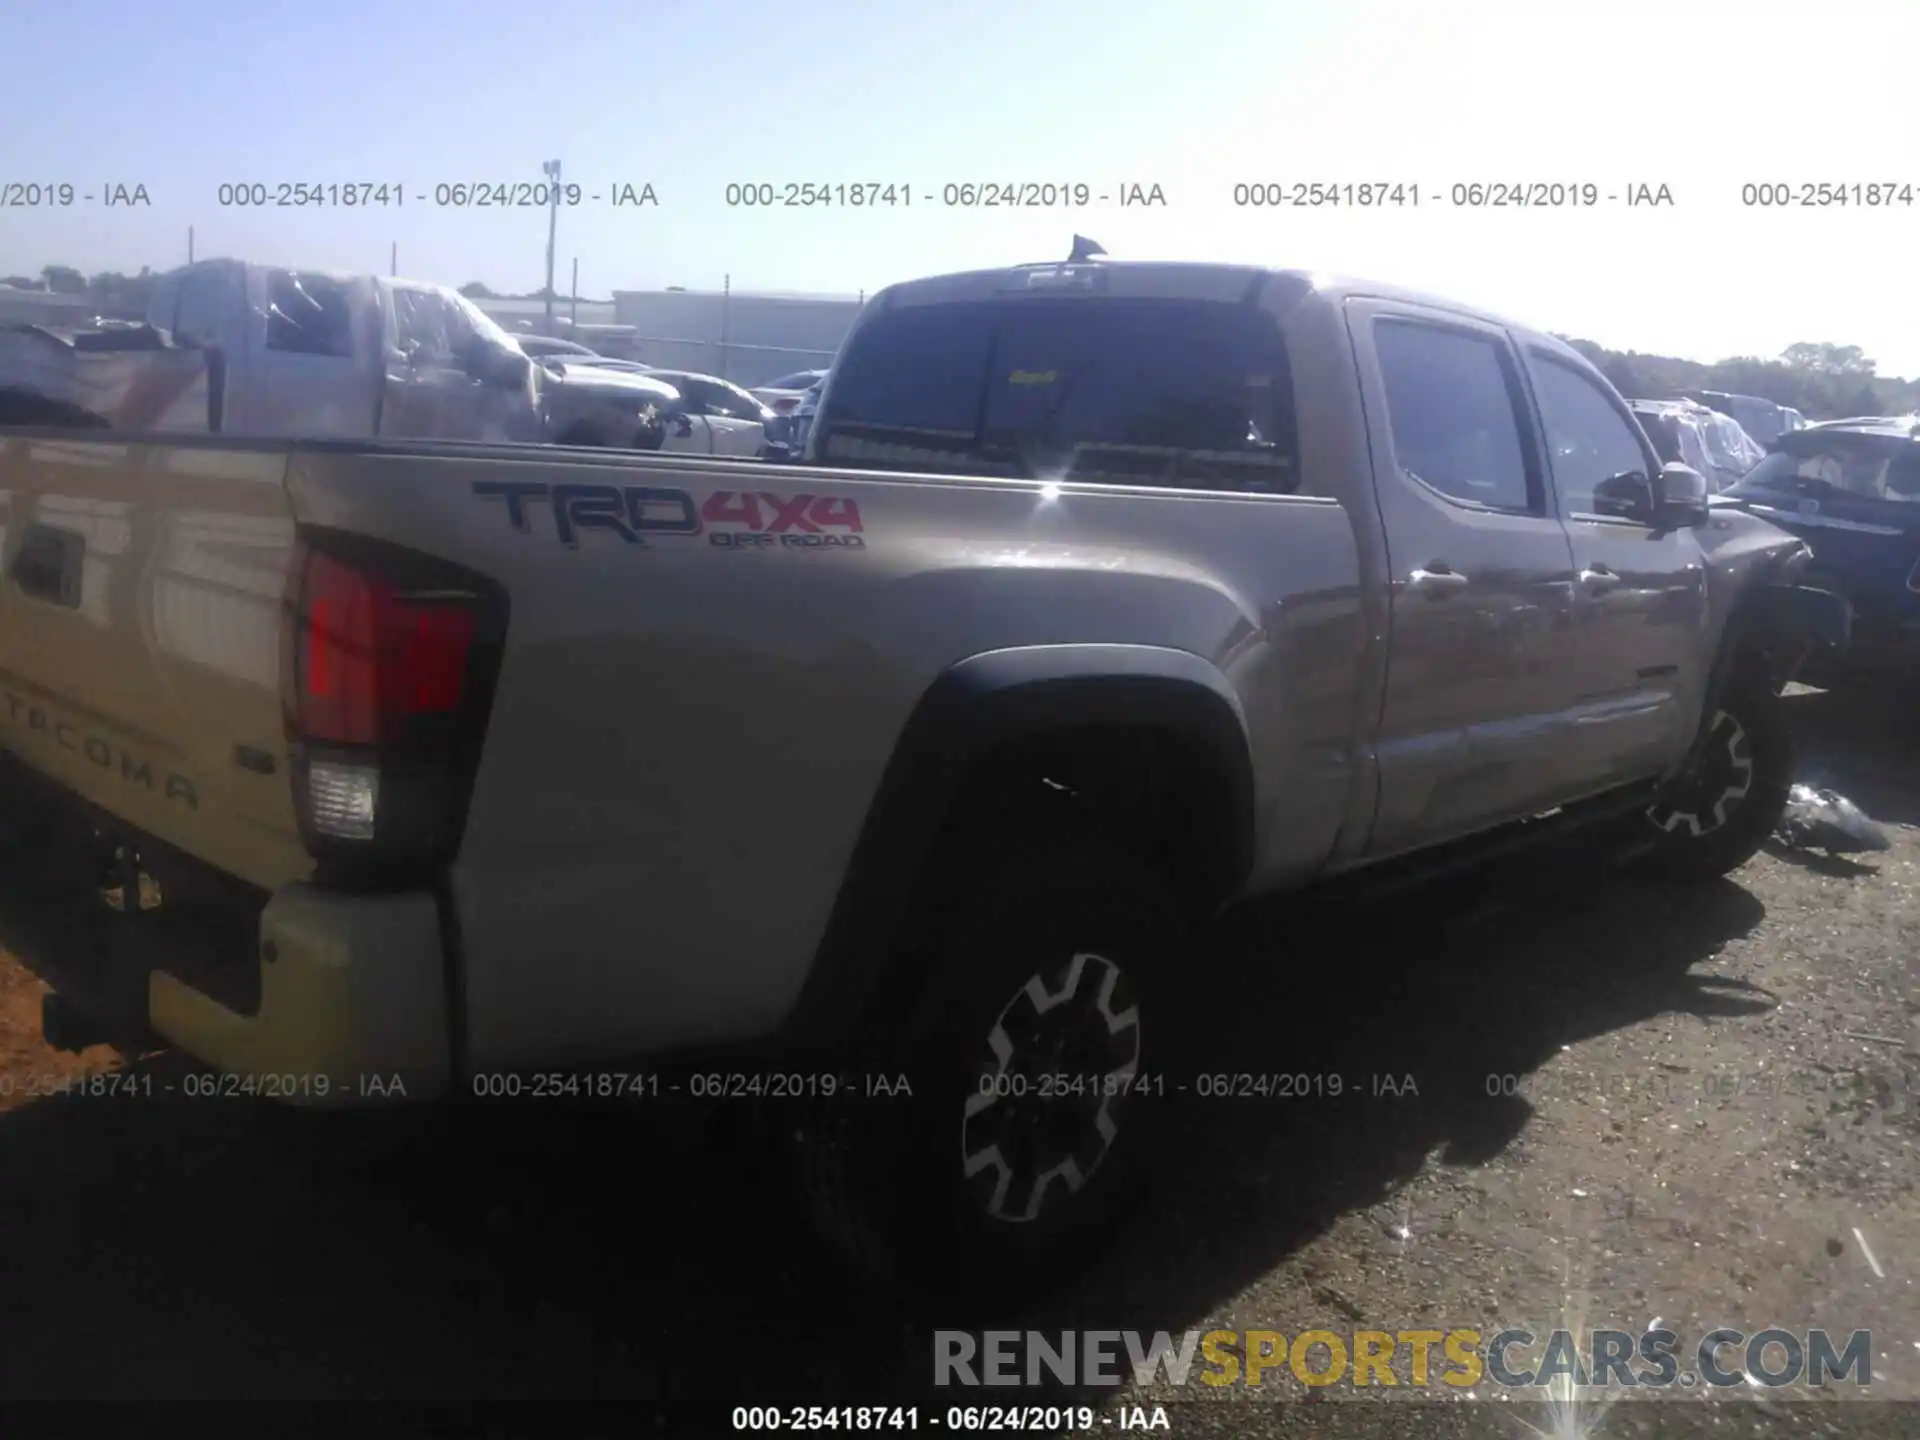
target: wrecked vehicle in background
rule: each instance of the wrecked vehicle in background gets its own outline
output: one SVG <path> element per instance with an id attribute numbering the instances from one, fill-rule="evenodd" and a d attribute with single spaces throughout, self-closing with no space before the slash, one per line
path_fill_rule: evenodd
<path id="1" fill-rule="evenodd" d="M 1717 502 L 1753 513 L 1800 537 L 1810 549 L 1805 581 L 1847 596 L 1855 611 L 1852 643 L 1844 655 L 1816 656 L 1805 677 L 1812 683 L 1839 683 L 1867 672 L 1912 674 L 1920 664 L 1920 416 L 1856 418 L 1816 424 L 1778 438 L 1771 453 Z"/>
<path id="2" fill-rule="evenodd" d="M 143 326 L 72 332 L 36 325 L 0 327 L 0 425 L 31 425 L 177 433 L 206 432 L 211 411 L 206 358 L 197 348 L 175 346 L 164 333 Z"/>
<path id="3" fill-rule="evenodd" d="M 1722 491 L 1738 481 L 1765 456 L 1766 452 L 1733 418 L 1692 401 L 1635 399 L 1627 402 L 1663 462 L 1686 464 L 1706 476 L 1716 491 Z"/>
<path id="4" fill-rule="evenodd" d="M 1684 398 L 1705 406 L 1734 420 L 1761 446 L 1768 446 L 1781 436 L 1805 427 L 1806 421 L 1799 411 L 1762 397 L 1707 390 L 1681 391 Z"/>
<path id="5" fill-rule="evenodd" d="M 437 284 L 371 275 L 264 266 L 214 258 L 170 273 L 157 284 L 143 327 L 62 335 L 43 329 L 13 333 L 0 352 L 0 423 L 279 437 L 430 439 L 660 448 L 679 397 L 671 387 L 636 376 L 570 366 L 564 376 L 532 363 L 510 336 L 459 292 Z"/>

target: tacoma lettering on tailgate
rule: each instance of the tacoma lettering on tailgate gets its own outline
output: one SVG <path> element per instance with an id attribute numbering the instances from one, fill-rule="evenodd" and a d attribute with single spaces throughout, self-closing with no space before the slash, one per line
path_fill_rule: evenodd
<path id="1" fill-rule="evenodd" d="M 716 491 L 699 500 L 690 492 L 673 488 L 508 481 L 475 481 L 472 492 L 479 498 L 503 500 L 510 525 L 520 533 L 532 533 L 531 502 L 545 502 L 552 512 L 555 537 L 568 548 L 578 548 L 583 531 L 609 531 L 630 546 L 645 546 L 651 537 L 706 536 L 711 547 L 739 550 L 782 549 L 864 549 L 863 522 L 856 500 L 828 495 Z"/>
<path id="2" fill-rule="evenodd" d="M 173 772 L 156 773 L 151 762 L 130 753 L 100 735 L 88 733 L 33 702 L 10 692 L 2 692 L 9 724 L 81 756 L 105 772 L 117 772 L 123 782 L 154 792 L 198 810 L 197 792 L 189 778 Z"/>

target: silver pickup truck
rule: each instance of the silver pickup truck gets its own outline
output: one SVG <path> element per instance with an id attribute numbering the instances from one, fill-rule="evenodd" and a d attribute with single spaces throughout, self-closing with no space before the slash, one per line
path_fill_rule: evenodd
<path id="1" fill-rule="evenodd" d="M 1090 263 L 943 277 L 884 290 L 866 309 L 828 380 L 803 464 L 765 465 L 582 450 L 362 442 L 163 441 L 18 432 L 0 441 L 0 727 L 40 867 L 62 867 L 64 819 L 78 812 L 126 912 L 48 1007 L 49 1038 L 71 1047 L 135 1023 L 259 1092 L 325 1106 L 509 1092 L 535 1074 L 555 1093 L 647 1094 L 658 1057 L 743 1053 L 714 1084 L 807 1102 L 810 1191 L 845 1235 L 934 1234 L 919 1264 L 968 1277 L 1040 1274 L 1102 1233 L 1207 1028 L 1201 925 L 1236 900 L 1363 872 L 1390 875 L 1593 824 L 1633 832 L 1643 864 L 1694 877 L 1739 867 L 1771 832 L 1791 777 L 1779 691 L 1810 646 L 1846 640 L 1845 603 L 1794 583 L 1804 547 L 1755 516 L 1710 510 L 1699 474 L 1661 465 L 1621 400 L 1579 355 L 1545 335 L 1426 297 L 1255 268 Z"/>
<path id="2" fill-rule="evenodd" d="M 461 293 L 442 285 L 375 275 L 288 268 L 220 258 L 196 261 L 157 280 L 143 327 L 63 336 L 36 329 L 0 330 L 0 424 L 277 437 L 540 442 L 649 450 L 715 449 L 708 420 L 697 418 L 674 387 L 642 375 L 593 365 L 532 365 L 519 343 Z"/>

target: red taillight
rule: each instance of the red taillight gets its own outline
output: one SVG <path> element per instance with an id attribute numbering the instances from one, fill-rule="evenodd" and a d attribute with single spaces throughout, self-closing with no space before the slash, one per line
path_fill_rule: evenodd
<path id="1" fill-rule="evenodd" d="M 790 397 L 777 400 L 772 408 L 779 414 L 787 414 L 793 411 L 799 404 L 798 398 Z"/>
<path id="2" fill-rule="evenodd" d="M 378 745 L 396 738 L 408 721 L 430 715 L 453 715 L 460 707 L 475 634 L 475 615 L 468 597 L 403 594 L 386 578 L 362 571 L 324 553 L 308 553 L 299 598 L 293 725 L 299 738 L 343 744 Z"/>
<path id="3" fill-rule="evenodd" d="M 352 535 L 312 531 L 296 543 L 289 573 L 282 636 L 282 683 L 295 805 L 304 842 L 331 883 L 383 885 L 425 883 L 457 853 L 484 735 L 507 622 L 508 598 L 496 581 L 434 557 Z"/>

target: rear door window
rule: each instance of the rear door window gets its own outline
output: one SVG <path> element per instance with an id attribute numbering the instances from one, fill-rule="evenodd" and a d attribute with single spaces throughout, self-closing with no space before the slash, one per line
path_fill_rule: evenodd
<path id="1" fill-rule="evenodd" d="M 685 396 L 694 413 L 719 418 L 746 418 L 745 407 L 740 404 L 730 387 L 713 381 L 680 376 L 671 381 Z M 751 418 L 758 419 L 758 406 L 755 404 Z"/>
<path id="2" fill-rule="evenodd" d="M 736 386 L 723 383 L 709 386 L 714 393 L 709 403 L 715 407 L 712 413 L 739 420 L 760 421 L 764 407 L 746 391 Z"/>
<path id="3" fill-rule="evenodd" d="M 1395 458 L 1402 471 L 1424 486 L 1454 500 L 1489 508 L 1544 515 L 1543 489 L 1530 477 L 1525 457 L 1514 379 L 1504 346 L 1493 338 L 1431 324 L 1394 318 L 1378 321 L 1373 331 L 1375 353 L 1380 367 Z"/>
<path id="4" fill-rule="evenodd" d="M 816 454 L 828 463 L 1186 487 L 1289 492 L 1298 484 L 1292 386 L 1284 345 L 1270 315 L 1249 306 L 1130 297 L 961 303 L 909 307 L 874 317 L 856 333 L 835 373 L 818 425 Z"/>

